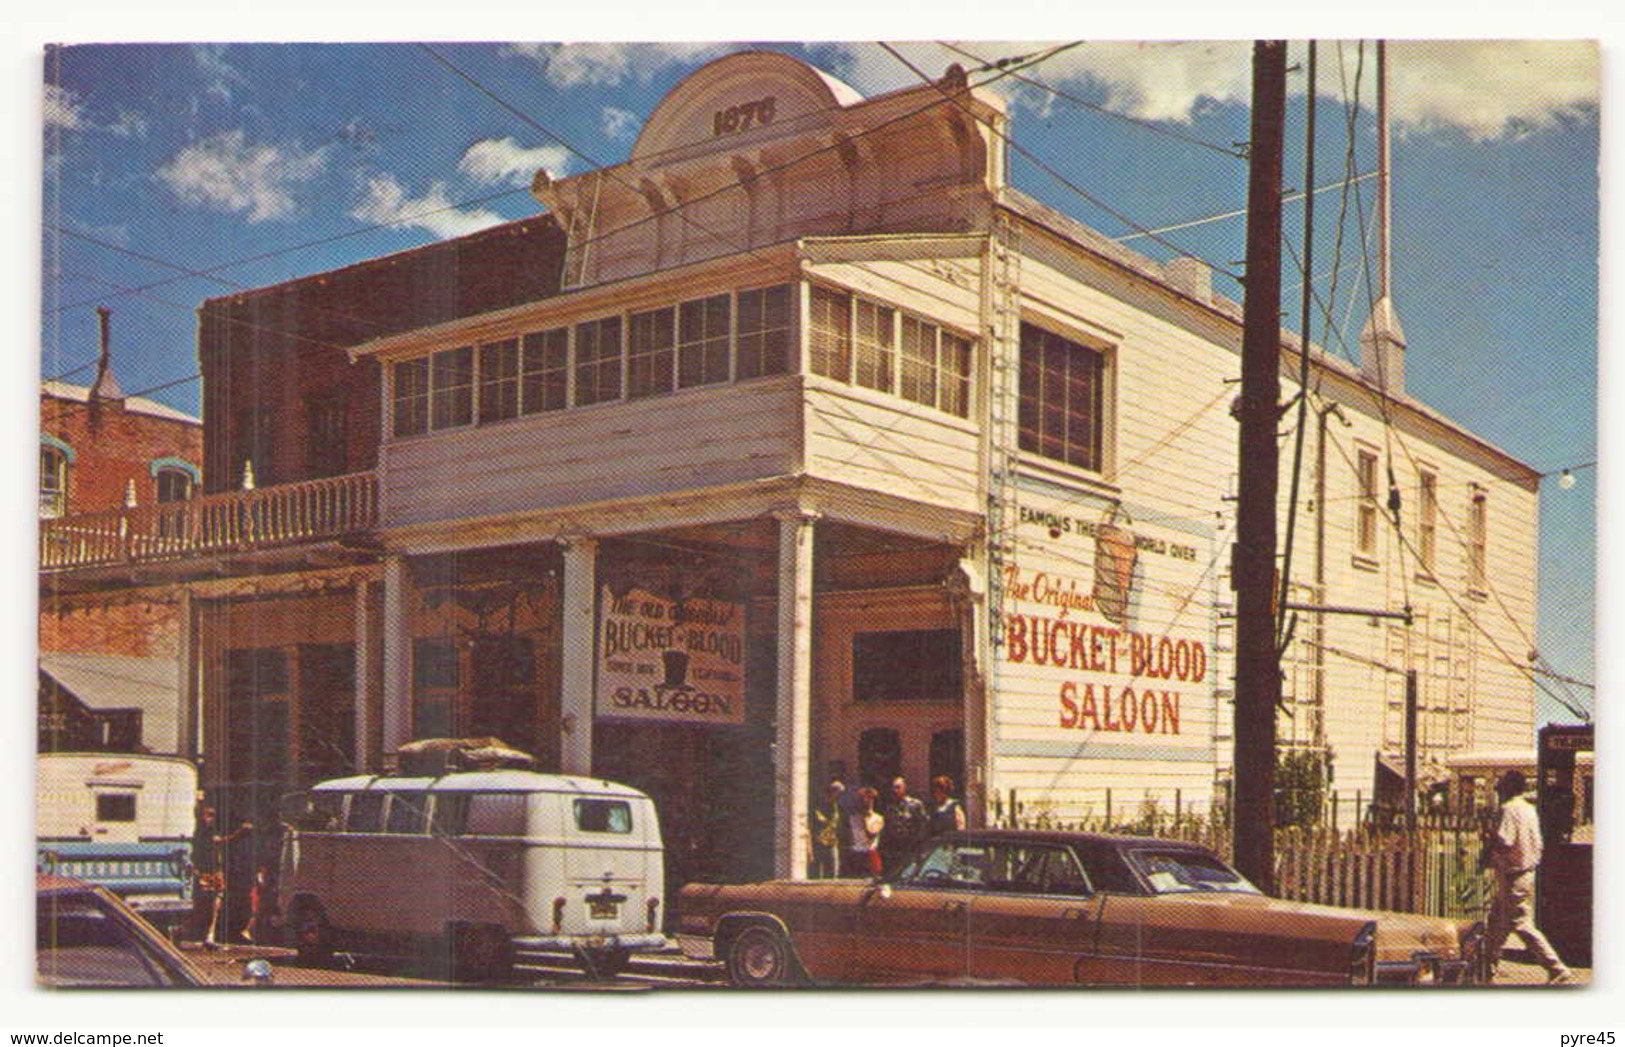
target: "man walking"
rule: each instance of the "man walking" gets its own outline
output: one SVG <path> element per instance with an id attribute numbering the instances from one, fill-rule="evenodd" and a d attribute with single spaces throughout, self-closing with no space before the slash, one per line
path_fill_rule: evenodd
<path id="1" fill-rule="evenodd" d="M 1501 804 L 1496 827 L 1487 840 L 1483 861 L 1495 872 L 1496 889 L 1490 913 L 1487 947 L 1492 976 L 1508 937 L 1515 933 L 1548 975 L 1548 982 L 1562 984 L 1572 981 L 1572 974 L 1534 923 L 1531 909 L 1536 883 L 1536 871 L 1542 856 L 1542 837 L 1537 813 L 1526 797 L 1527 783 L 1521 771 L 1508 770 L 1497 783 L 1496 792 Z"/>

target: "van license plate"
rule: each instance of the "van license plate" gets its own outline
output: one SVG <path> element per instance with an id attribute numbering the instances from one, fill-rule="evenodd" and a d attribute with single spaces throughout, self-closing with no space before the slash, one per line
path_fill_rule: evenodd
<path id="1" fill-rule="evenodd" d="M 627 901 L 627 895 L 615 892 L 606 887 L 602 892 L 585 896 L 589 906 L 589 917 L 593 919 L 615 919 L 618 915 L 620 905 Z"/>

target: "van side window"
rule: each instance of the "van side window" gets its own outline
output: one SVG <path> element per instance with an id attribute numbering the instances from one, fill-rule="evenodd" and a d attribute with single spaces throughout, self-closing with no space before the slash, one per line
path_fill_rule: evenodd
<path id="1" fill-rule="evenodd" d="M 578 799 L 573 802 L 577 829 L 585 832 L 630 833 L 632 829 L 632 817 L 630 806 L 626 801 L 618 800 Z"/>
<path id="2" fill-rule="evenodd" d="M 442 793 L 435 794 L 432 815 L 431 831 L 434 835 L 447 836 L 461 835 L 464 831 L 467 817 L 470 796 L 466 793 Z"/>
<path id="3" fill-rule="evenodd" d="M 352 833 L 375 833 L 381 831 L 383 808 L 385 793 L 378 792 L 352 794 L 346 830 Z"/>
<path id="4" fill-rule="evenodd" d="M 467 835 L 524 836 L 525 812 L 528 793 L 475 793 L 470 796 L 463 832 Z"/>
<path id="5" fill-rule="evenodd" d="M 385 832 L 395 834 L 421 834 L 425 829 L 428 793 L 422 792 L 398 792 L 391 795 Z"/>
<path id="6" fill-rule="evenodd" d="M 132 794 L 118 794 L 105 793 L 96 795 L 96 820 L 103 822 L 136 822 L 136 796 Z"/>

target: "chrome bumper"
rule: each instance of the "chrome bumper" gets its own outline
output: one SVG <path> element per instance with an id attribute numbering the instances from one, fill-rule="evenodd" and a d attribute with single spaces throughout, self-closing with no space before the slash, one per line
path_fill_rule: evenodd
<path id="1" fill-rule="evenodd" d="M 514 937 L 511 941 L 515 949 L 542 951 L 574 951 L 578 949 L 611 949 L 635 952 L 653 952 L 665 950 L 667 943 L 666 937 L 659 933 L 639 934 L 557 935 Z"/>
<path id="2" fill-rule="evenodd" d="M 686 957 L 697 960 L 716 960 L 713 938 L 708 935 L 700 935 L 679 933 L 675 936 L 678 946 Z"/>

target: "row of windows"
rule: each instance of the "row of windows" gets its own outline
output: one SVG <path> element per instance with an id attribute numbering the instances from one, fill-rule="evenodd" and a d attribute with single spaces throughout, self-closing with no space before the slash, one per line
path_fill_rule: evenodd
<path id="1" fill-rule="evenodd" d="M 407 436 L 616 400 L 645 398 L 688 388 L 785 373 L 791 369 L 794 327 L 792 286 L 780 285 L 710 296 L 652 310 L 600 318 L 480 345 L 449 349 L 394 365 L 394 435 Z"/>
<path id="2" fill-rule="evenodd" d="M 71 452 L 53 444 L 41 443 L 40 448 L 39 481 L 39 517 L 44 518 L 57 518 L 66 512 L 72 459 Z M 195 488 L 195 479 L 192 472 L 178 466 L 158 466 L 154 471 L 157 501 L 161 503 L 180 501 L 191 498 Z"/>
<path id="3" fill-rule="evenodd" d="M 449 349 L 394 365 L 394 435 L 408 436 L 621 399 L 638 399 L 682 389 L 789 372 L 794 355 L 793 287 L 783 285 L 695 299 L 670 307 L 601 318 L 485 344 Z M 969 338 L 901 310 L 855 295 L 815 285 L 810 289 L 808 347 L 811 372 L 964 417 L 970 415 L 974 343 Z M 1103 468 L 1107 429 L 1108 354 L 1031 324 L 1021 325 L 1019 433 L 1021 449 L 1095 472 Z"/>
<path id="4" fill-rule="evenodd" d="M 324 792 L 309 793 L 307 809 L 296 817 L 297 827 L 304 830 L 364 834 L 525 837 L 529 792 L 473 792 L 375 791 L 348 793 Z M 575 828 L 581 832 L 627 834 L 633 830 L 632 806 L 624 799 L 576 798 L 571 807 Z"/>
<path id="5" fill-rule="evenodd" d="M 1373 560 L 1377 555 L 1380 518 L 1378 456 L 1377 451 L 1361 448 L 1356 452 L 1356 480 L 1358 491 L 1355 522 L 1356 556 Z M 1438 476 L 1434 471 L 1423 469 L 1418 472 L 1417 487 L 1415 554 L 1421 571 L 1431 575 L 1437 565 L 1439 511 Z M 1479 592 L 1487 587 L 1487 492 L 1475 483 L 1471 488 L 1465 535 L 1469 588 Z"/>
<path id="6" fill-rule="evenodd" d="M 886 393 L 894 393 L 907 400 L 967 418 L 970 408 L 972 340 L 912 315 L 851 294 L 814 285 L 810 295 L 808 343 L 812 373 Z"/>

